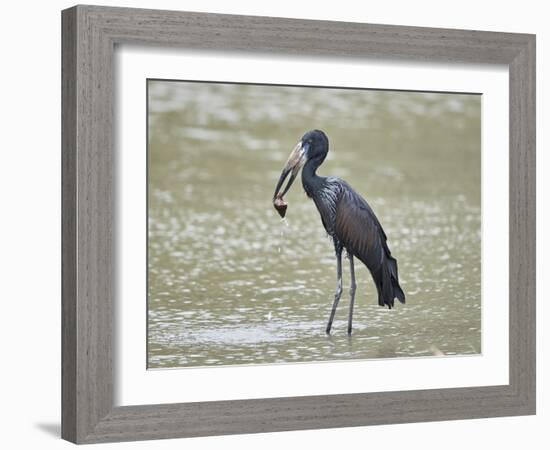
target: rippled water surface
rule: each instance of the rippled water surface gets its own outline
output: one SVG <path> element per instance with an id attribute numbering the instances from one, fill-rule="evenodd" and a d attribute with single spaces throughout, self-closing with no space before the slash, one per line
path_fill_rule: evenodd
<path id="1" fill-rule="evenodd" d="M 149 81 L 148 215 L 148 368 L 317 361 L 479 353 L 481 348 L 480 238 L 480 96 L 472 95 Z M 322 128 L 330 138 L 330 154 L 318 173 L 343 177 L 368 200 L 386 231 L 392 252 L 398 260 L 401 284 L 408 302 L 391 310 L 380 308 L 368 269 L 356 260 L 357 289 L 352 338 L 346 335 L 348 296 L 345 288 L 330 338 L 324 331 L 332 303 L 336 274 L 333 246 L 326 235 L 313 202 L 306 197 L 299 180 L 285 197 L 289 204 L 286 221 L 282 221 L 270 203 L 274 187 L 288 154 L 306 130 Z M 349 281 L 347 260 L 343 262 L 345 287 Z"/>

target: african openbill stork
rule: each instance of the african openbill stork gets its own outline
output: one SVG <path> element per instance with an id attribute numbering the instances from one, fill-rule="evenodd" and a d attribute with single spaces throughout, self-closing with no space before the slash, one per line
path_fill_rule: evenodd
<path id="1" fill-rule="evenodd" d="M 324 177 L 317 175 L 316 171 L 326 158 L 330 144 L 325 133 L 319 130 L 313 130 L 304 134 L 291 153 L 278 181 L 273 198 L 274 205 L 283 217 L 286 211 L 286 205 L 283 198 L 302 167 L 302 182 L 305 192 L 314 202 L 319 212 L 324 228 L 333 241 L 337 260 L 337 285 L 332 308 L 325 333 L 330 334 L 331 327 L 342 292 L 342 250 L 346 249 L 350 266 L 350 298 L 347 333 L 351 334 L 354 302 L 356 287 L 354 268 L 354 257 L 358 258 L 369 269 L 378 292 L 378 304 L 392 309 L 396 297 L 401 303 L 405 303 L 405 296 L 399 284 L 398 277 L 397 262 L 388 248 L 386 234 L 374 213 L 366 201 L 345 181 L 336 177 Z M 288 174 L 292 174 L 285 189 L 279 192 Z"/>

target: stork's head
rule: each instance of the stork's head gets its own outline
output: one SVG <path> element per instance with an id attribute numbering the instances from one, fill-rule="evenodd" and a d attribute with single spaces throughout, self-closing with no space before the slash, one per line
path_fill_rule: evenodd
<path id="1" fill-rule="evenodd" d="M 304 134 L 300 141 L 302 145 L 306 150 L 307 160 L 314 160 L 318 161 L 318 166 L 322 163 L 326 157 L 329 147 L 329 143 L 328 139 L 326 135 L 323 131 L 319 130 L 311 130 Z"/>
<path id="2" fill-rule="evenodd" d="M 324 160 L 328 152 L 328 139 L 325 133 L 320 130 L 311 130 L 304 134 L 292 151 L 284 167 L 277 184 L 274 195 L 273 200 L 277 198 L 282 198 L 290 188 L 300 170 L 308 160 L 312 160 L 316 162 L 316 166 L 320 165 Z M 279 192 L 288 174 L 292 173 L 284 190 Z"/>

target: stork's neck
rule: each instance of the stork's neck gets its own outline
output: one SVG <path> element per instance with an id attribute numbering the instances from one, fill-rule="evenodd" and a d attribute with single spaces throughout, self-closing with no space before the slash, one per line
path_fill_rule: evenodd
<path id="1" fill-rule="evenodd" d="M 316 171 L 322 162 L 314 159 L 307 161 L 302 170 L 302 181 L 303 187 L 306 193 L 310 197 L 314 197 L 321 187 L 324 179 L 324 177 L 317 176 Z"/>

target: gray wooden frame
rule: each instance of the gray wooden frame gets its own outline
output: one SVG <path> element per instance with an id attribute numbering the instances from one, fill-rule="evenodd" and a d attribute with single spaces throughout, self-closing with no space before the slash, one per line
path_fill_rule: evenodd
<path id="1" fill-rule="evenodd" d="M 62 12 L 62 438 L 78 443 L 86 443 L 260 432 L 533 414 L 535 413 L 535 43 L 534 35 L 318 21 L 89 6 L 76 6 Z M 402 59 L 424 61 L 506 64 L 509 68 L 510 94 L 510 185 L 509 384 L 497 386 L 315 396 L 115 407 L 113 401 L 113 369 L 112 362 L 114 295 L 114 215 L 113 62 L 114 45 L 127 43 L 198 49 L 337 57 Z"/>

